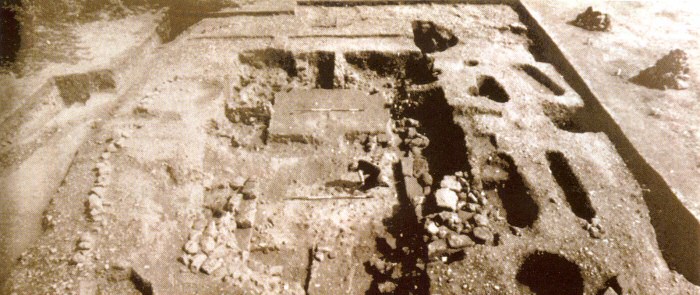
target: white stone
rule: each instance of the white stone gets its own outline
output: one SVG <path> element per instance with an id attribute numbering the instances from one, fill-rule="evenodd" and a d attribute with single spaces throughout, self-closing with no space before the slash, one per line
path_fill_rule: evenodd
<path id="1" fill-rule="evenodd" d="M 449 189 L 445 188 L 441 188 L 435 192 L 436 203 L 439 208 L 450 209 L 448 210 L 456 211 L 457 208 L 458 196 L 455 192 Z"/>
<path id="2" fill-rule="evenodd" d="M 456 192 L 460 192 L 462 190 L 462 186 L 455 176 L 450 175 L 446 175 L 440 183 L 441 188 L 446 188 L 452 190 Z"/>

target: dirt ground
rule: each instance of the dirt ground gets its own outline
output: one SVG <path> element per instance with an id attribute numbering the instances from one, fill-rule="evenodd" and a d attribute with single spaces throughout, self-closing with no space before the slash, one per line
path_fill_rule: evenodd
<path id="1" fill-rule="evenodd" d="M 76 27 L 81 44 L 89 44 L 75 67 L 47 66 L 43 72 L 18 79 L 17 86 L 30 98 L 2 117 L 1 184 L 3 256 L 2 294 L 619 294 L 694 294 L 700 291 L 695 274 L 679 262 L 698 253 L 663 234 L 645 186 L 614 133 L 587 124 L 612 124 L 599 116 L 584 122 L 578 118 L 592 107 L 590 98 L 556 59 L 542 60 L 533 41 L 542 37 L 519 5 L 489 4 L 333 5 L 320 0 L 281 6 L 257 3 L 184 16 L 158 12 Z M 597 94 L 606 84 L 590 83 Z"/>

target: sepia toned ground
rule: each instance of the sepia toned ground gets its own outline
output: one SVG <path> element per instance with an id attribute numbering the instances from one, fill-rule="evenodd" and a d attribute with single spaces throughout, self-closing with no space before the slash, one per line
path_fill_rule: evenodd
<path id="1" fill-rule="evenodd" d="M 159 11 L 81 25 L 73 33 L 82 38 L 65 48 L 82 48 L 77 61 L 67 65 L 52 62 L 32 74 L 13 79 L 18 102 L 3 110 L 0 130 L 2 255 L 1 294 L 537 294 L 696 294 L 699 290 L 697 195 L 693 175 L 698 174 L 695 105 L 698 77 L 692 70 L 689 90 L 652 90 L 626 81 L 677 46 L 689 52 L 691 69 L 698 68 L 690 14 L 681 6 L 664 8 L 643 2 L 594 3 L 612 15 L 613 27 L 610 32 L 590 32 L 566 23 L 587 7 L 586 3 L 551 5 L 536 1 L 500 4 L 443 3 L 399 5 L 393 1 L 305 1 L 291 2 L 251 1 L 214 11 Z M 425 53 L 425 40 L 413 30 L 417 20 L 438 25 L 433 39 L 450 45 Z M 632 23 L 643 18 L 664 20 L 657 26 L 688 30 L 677 34 L 651 33 Z M 359 161 L 364 176 L 371 175 L 364 187 L 356 166 Z"/>

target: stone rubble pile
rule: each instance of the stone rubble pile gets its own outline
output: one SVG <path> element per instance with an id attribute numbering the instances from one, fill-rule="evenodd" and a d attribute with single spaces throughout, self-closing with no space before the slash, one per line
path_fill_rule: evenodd
<path id="1" fill-rule="evenodd" d="M 486 193 L 471 189 L 466 174 L 460 171 L 452 175 L 445 175 L 440 183 L 440 187 L 434 195 L 436 205 L 440 211 L 426 216 L 423 224 L 425 232 L 424 240 L 428 245 L 428 251 L 429 257 L 433 258 L 460 251 L 464 248 L 473 246 L 477 244 L 494 245 L 498 243 L 495 222 L 505 220 L 499 214 L 498 210 L 493 208 L 489 201 Z"/>
<path id="2" fill-rule="evenodd" d="M 125 140 L 131 136 L 130 132 L 126 131 L 120 131 L 117 136 L 115 136 L 107 140 L 108 145 L 104 151 L 100 156 L 100 161 L 95 165 L 96 175 L 97 177 L 89 193 L 85 204 L 86 206 L 86 211 L 90 220 L 96 222 L 103 222 L 104 220 L 105 206 L 109 206 L 111 203 L 105 200 L 108 187 L 111 183 L 111 177 L 113 170 L 111 162 L 109 160 L 113 154 L 123 147 Z"/>
<path id="3" fill-rule="evenodd" d="M 670 89 L 675 89 L 680 90 L 689 88 L 690 72 L 687 53 L 680 49 L 674 49 L 655 63 L 655 65 L 644 70 L 629 80 L 632 82 L 650 88 L 663 90 Z"/>
<path id="4" fill-rule="evenodd" d="M 224 212 L 219 216 L 208 220 L 200 219 L 194 222 L 191 228 L 188 239 L 183 246 L 184 253 L 179 260 L 194 273 L 202 272 L 210 275 L 230 262 L 236 262 L 243 265 L 245 252 L 249 250 L 248 242 L 244 245 L 239 245 L 239 241 L 236 235 L 237 230 L 249 229 L 253 226 L 256 212 L 257 182 L 256 178 L 249 178 L 242 186 L 241 190 L 242 200 L 238 200 L 235 195 L 230 197 L 224 207 Z"/>
<path id="5" fill-rule="evenodd" d="M 590 31 L 609 31 L 611 28 L 611 20 L 608 14 L 593 10 L 592 7 L 588 7 L 584 12 L 579 15 L 570 23 L 574 25 Z"/>

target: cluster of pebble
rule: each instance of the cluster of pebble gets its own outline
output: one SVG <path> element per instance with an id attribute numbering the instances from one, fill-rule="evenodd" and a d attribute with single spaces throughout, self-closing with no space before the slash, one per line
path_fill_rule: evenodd
<path id="1" fill-rule="evenodd" d="M 240 246 L 236 236 L 236 229 L 248 229 L 253 226 L 255 217 L 257 196 L 256 191 L 257 182 L 256 178 L 250 178 L 243 185 L 241 190 L 242 200 L 238 203 L 235 196 L 229 197 L 222 213 L 219 217 L 215 217 L 208 221 L 200 219 L 193 223 L 187 242 L 183 246 L 184 253 L 179 260 L 193 272 L 202 272 L 206 274 L 212 274 L 223 266 L 225 261 L 243 261 L 243 251 L 248 251 L 247 246 Z"/>
<path id="2" fill-rule="evenodd" d="M 611 20 L 608 14 L 593 10 L 592 7 L 588 7 L 584 12 L 578 15 L 571 23 L 574 25 L 590 31 L 609 31 L 611 27 Z"/>
<path id="3" fill-rule="evenodd" d="M 194 222 L 188 240 L 183 247 L 184 253 L 179 260 L 193 272 L 203 272 L 210 275 L 224 264 L 224 258 L 232 255 L 236 255 L 240 252 L 235 235 L 235 222 L 231 212 L 225 212 L 222 216 L 208 222 L 201 220 Z"/>
<path id="4" fill-rule="evenodd" d="M 428 244 L 429 257 L 433 257 L 478 244 L 492 245 L 497 243 L 497 235 L 492 227 L 493 220 L 505 220 L 499 214 L 498 210 L 493 209 L 485 193 L 470 189 L 466 175 L 462 172 L 458 172 L 453 175 L 446 175 L 440 183 L 440 188 L 434 194 L 437 207 L 442 211 L 427 215 L 424 222 L 425 235 L 424 239 Z"/>
<path id="5" fill-rule="evenodd" d="M 599 239 L 605 234 L 605 231 L 602 226 L 600 222 L 600 218 L 595 217 L 590 220 L 590 222 L 586 224 L 584 228 L 589 232 L 589 234 L 592 238 Z"/>
<path id="6" fill-rule="evenodd" d="M 404 118 L 396 121 L 396 127 L 394 131 L 398 134 L 404 139 L 402 143 L 405 148 L 411 151 L 414 156 L 422 156 L 422 150 L 426 148 L 430 144 L 430 140 L 424 135 L 419 133 L 416 129 L 420 127 L 420 122 L 414 119 L 408 118 Z"/>
<path id="7" fill-rule="evenodd" d="M 70 263 L 79 267 L 86 264 L 90 260 L 91 252 L 96 246 L 96 240 L 94 236 L 87 232 L 80 234 L 79 239 L 76 244 L 76 251 L 72 257 Z"/>
<path id="8" fill-rule="evenodd" d="M 690 78 L 689 73 L 688 56 L 683 50 L 675 49 L 670 52 L 655 63 L 655 65 L 642 71 L 636 76 L 630 79 L 631 82 L 651 88 L 664 90 L 669 89 L 675 89 L 680 90 L 688 88 Z"/>
<path id="9" fill-rule="evenodd" d="M 86 210 L 90 220 L 97 222 L 103 222 L 105 210 L 104 207 L 109 205 L 109 202 L 105 201 L 107 188 L 111 181 L 112 166 L 109 160 L 112 154 L 116 152 L 123 147 L 125 139 L 131 136 L 127 131 L 121 131 L 117 136 L 107 140 L 108 145 L 100 157 L 101 161 L 96 164 L 95 168 L 97 175 L 95 182 L 89 193 L 86 203 Z"/>

